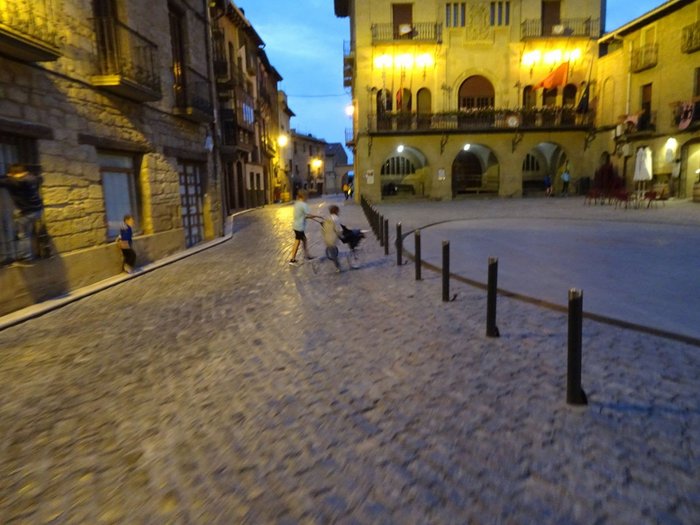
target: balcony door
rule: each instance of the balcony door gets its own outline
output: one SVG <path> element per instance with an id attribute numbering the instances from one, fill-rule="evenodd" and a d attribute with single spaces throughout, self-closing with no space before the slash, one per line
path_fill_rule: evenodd
<path id="1" fill-rule="evenodd" d="M 543 0 L 542 5 L 542 22 L 543 36 L 546 36 L 554 34 L 553 27 L 561 24 L 561 4 L 560 0 Z"/>
<path id="2" fill-rule="evenodd" d="M 404 3 L 399 4 L 392 4 L 393 25 L 394 39 L 411 38 L 413 30 L 412 4 Z"/>

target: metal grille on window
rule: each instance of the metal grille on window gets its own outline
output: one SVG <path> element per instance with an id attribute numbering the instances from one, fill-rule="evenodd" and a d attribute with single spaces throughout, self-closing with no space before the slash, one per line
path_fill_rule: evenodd
<path id="1" fill-rule="evenodd" d="M 203 240 L 202 188 L 201 179 L 201 165 L 192 163 L 184 162 L 180 164 L 180 188 L 182 220 L 184 229 L 186 246 L 189 247 L 195 245 Z"/>

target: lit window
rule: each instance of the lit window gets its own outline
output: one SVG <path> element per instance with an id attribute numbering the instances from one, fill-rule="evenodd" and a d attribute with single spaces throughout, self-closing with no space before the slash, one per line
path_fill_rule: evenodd
<path id="1" fill-rule="evenodd" d="M 101 175 L 107 228 L 107 238 L 112 239 L 118 234 L 125 214 L 131 214 L 139 225 L 139 211 L 137 187 L 137 163 L 133 155 L 104 152 L 98 152 L 98 160 Z"/>

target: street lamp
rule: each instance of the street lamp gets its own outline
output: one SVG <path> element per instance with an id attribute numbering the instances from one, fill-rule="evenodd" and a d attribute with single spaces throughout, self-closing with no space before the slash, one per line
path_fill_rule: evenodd
<path id="1" fill-rule="evenodd" d="M 287 135 L 283 133 L 278 136 L 277 141 L 279 146 L 283 148 L 287 146 L 289 139 L 288 135 Z"/>

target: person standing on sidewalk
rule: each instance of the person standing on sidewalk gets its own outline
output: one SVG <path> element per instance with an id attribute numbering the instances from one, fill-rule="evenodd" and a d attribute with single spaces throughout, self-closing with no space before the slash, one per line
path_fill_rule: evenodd
<path id="1" fill-rule="evenodd" d="M 293 210 L 293 228 L 295 235 L 295 239 L 291 257 L 289 264 L 294 265 L 298 264 L 296 257 L 300 242 L 303 246 L 303 250 L 307 260 L 312 258 L 309 254 L 307 245 L 307 241 L 305 233 L 307 219 L 321 218 L 320 216 L 312 215 L 309 207 L 306 202 L 306 193 L 302 190 L 298 190 L 296 199 Z"/>
<path id="2" fill-rule="evenodd" d="M 129 214 L 125 214 L 123 220 L 117 242 L 122 252 L 123 258 L 123 271 L 127 273 L 132 273 L 135 265 L 136 258 L 136 254 L 133 248 L 133 227 L 135 223 L 133 216 Z"/>
<path id="3" fill-rule="evenodd" d="M 0 177 L 0 187 L 6 188 L 15 206 L 14 216 L 17 239 L 17 245 L 16 249 L 18 262 L 28 262 L 35 258 L 32 247 L 32 240 L 35 222 L 41 219 L 43 211 L 43 203 L 39 190 L 40 186 L 43 181 L 41 176 L 30 173 L 24 165 L 14 164 L 10 166 L 6 177 Z"/>

